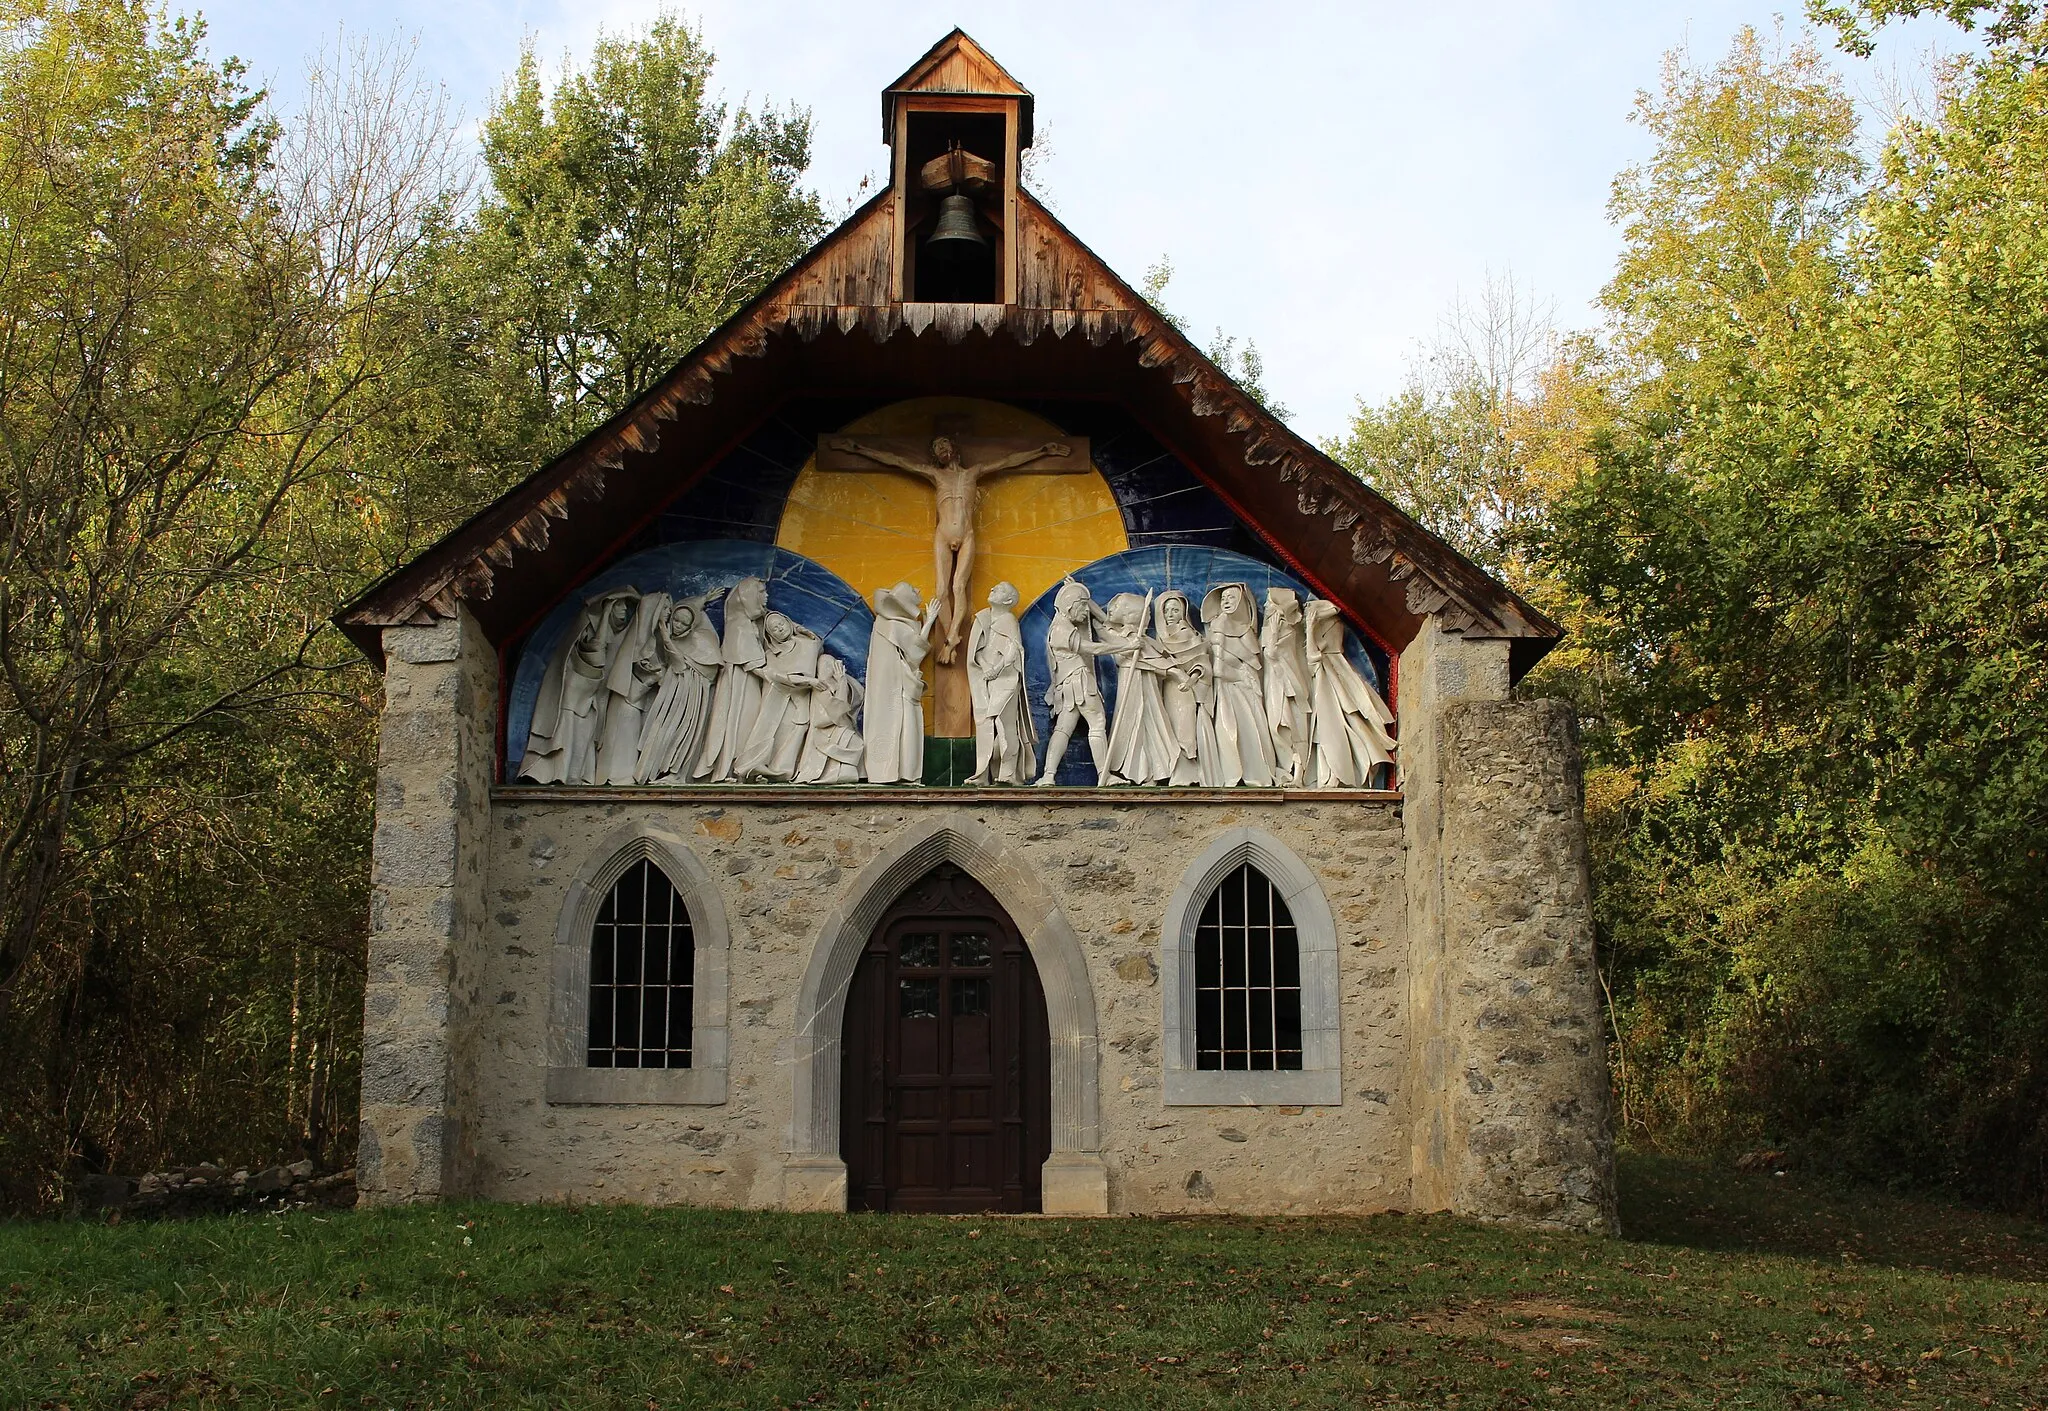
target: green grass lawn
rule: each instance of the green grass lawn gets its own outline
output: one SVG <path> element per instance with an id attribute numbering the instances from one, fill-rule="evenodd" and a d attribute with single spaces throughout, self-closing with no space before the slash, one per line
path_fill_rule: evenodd
<path id="1" fill-rule="evenodd" d="M 2048 1302 L 2048 1232 L 2033 1224 L 1782 1178 L 1637 1156 L 1623 1164 L 1625 1241 L 1542 1235 L 1443 1218 L 1067 1220 L 801 1216 L 717 1211 L 485 1206 L 141 1222 L 0 1224 L 0 1406 L 15 1407 L 833 1407 L 1551 1406 L 2038 1407 L 2048 1403 L 2041 1339 Z"/>

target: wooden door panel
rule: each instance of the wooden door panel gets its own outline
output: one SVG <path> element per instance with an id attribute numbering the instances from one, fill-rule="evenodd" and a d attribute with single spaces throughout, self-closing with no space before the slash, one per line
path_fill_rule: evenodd
<path id="1" fill-rule="evenodd" d="M 850 987 L 843 1048 L 842 1153 L 848 1161 L 850 1203 L 854 1208 L 939 1211 L 1037 1209 L 1041 1167 L 1049 1149 L 1049 1047 L 1042 989 L 1027 949 L 1001 907 L 968 875 L 947 863 L 910 888 L 876 928 Z"/>

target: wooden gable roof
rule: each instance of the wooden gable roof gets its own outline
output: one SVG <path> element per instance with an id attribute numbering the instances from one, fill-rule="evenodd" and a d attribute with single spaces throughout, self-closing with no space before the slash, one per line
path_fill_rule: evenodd
<path id="1" fill-rule="evenodd" d="M 432 622 L 466 603 L 494 641 L 503 643 L 528 627 L 790 396 L 813 391 L 897 397 L 942 393 L 996 398 L 1106 397 L 1118 400 L 1227 502 L 1291 568 L 1398 652 L 1431 614 L 1449 632 L 1509 640 L 1515 675 L 1530 667 L 1562 634 L 1557 625 L 1269 414 L 1027 192 L 1019 197 L 1020 278 L 1016 304 L 892 302 L 893 192 L 883 191 L 857 211 L 624 410 L 341 610 L 335 620 L 360 648 L 379 661 L 383 627 Z"/>
<path id="2" fill-rule="evenodd" d="M 1028 148 L 1033 144 L 1033 95 L 962 29 L 956 27 L 885 89 L 882 95 L 882 126 L 884 143 L 894 142 L 894 114 L 898 98 L 914 94 L 947 94 L 1018 97 L 1019 147 Z"/>

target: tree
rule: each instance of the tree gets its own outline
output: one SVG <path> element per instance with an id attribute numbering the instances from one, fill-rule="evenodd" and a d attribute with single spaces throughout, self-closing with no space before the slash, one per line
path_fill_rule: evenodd
<path id="1" fill-rule="evenodd" d="M 0 1159 L 13 1199 L 76 1151 L 104 1161 L 123 1106 L 175 1100 L 162 1073 L 127 1074 L 122 1063 L 178 1039 L 173 1018 L 231 1013 L 228 987 L 182 989 L 207 952 L 281 923 L 295 926 L 294 952 L 313 938 L 345 949 L 319 965 L 316 986 L 346 987 L 348 926 L 338 933 L 317 904 L 349 893 L 352 818 L 319 765 L 359 745 L 366 714 L 325 622 L 333 580 L 362 581 L 367 504 L 352 474 L 356 435 L 385 415 L 417 345 L 409 271 L 449 166 L 449 128 L 397 70 L 357 84 L 345 73 L 317 75 L 306 122 L 286 135 L 232 65 L 207 61 L 198 24 L 164 23 L 124 0 L 8 0 L 0 12 L 0 611 Z M 313 867 L 287 899 L 265 889 L 293 864 Z M 334 1071 L 332 1042 L 313 1068 L 316 1084 Z M 246 896 L 222 896 L 228 876 L 250 883 Z"/>
<path id="2" fill-rule="evenodd" d="M 1894 130 L 1874 182 L 1856 157 L 1854 113 L 1839 81 L 1808 46 L 1773 52 L 1746 31 L 1717 66 L 1674 65 L 1639 113 L 1658 139 L 1654 157 L 1618 180 L 1613 210 L 1628 244 L 1605 296 L 1618 396 L 1586 471 L 1555 503 L 1539 547 L 1556 579 L 1584 603 L 1588 648 L 1608 671 L 1589 793 L 1602 938 L 1632 1118 L 1690 1141 L 1793 1142 L 1804 1159 L 1890 1180 L 1941 1181 L 1986 1199 L 2039 1204 L 2048 1133 L 2048 967 L 2041 963 L 2048 822 L 2048 419 L 2043 397 L 2048 299 L 2048 96 L 2032 36 L 2000 44 L 1951 89 L 1939 119 Z"/>
<path id="3" fill-rule="evenodd" d="M 463 428 L 470 456 L 527 469 L 630 402 L 823 235 L 824 218 L 816 197 L 797 184 L 809 161 L 811 118 L 802 110 L 736 109 L 713 99 L 708 88 L 715 58 L 696 31 L 666 16 L 633 36 L 600 35 L 584 68 L 566 62 L 550 95 L 530 46 L 482 127 L 488 188 L 474 216 L 451 233 L 440 259 L 445 324 L 457 367 L 470 384 Z"/>
<path id="4" fill-rule="evenodd" d="M 1520 545 L 1542 517 L 1560 471 L 1560 440 L 1595 358 L 1590 345 L 1560 339 L 1548 312 L 1505 275 L 1487 278 L 1477 301 L 1457 300 L 1413 361 L 1403 391 L 1379 406 L 1359 401 L 1346 436 L 1326 441 L 1325 451 L 1463 554 L 1495 570 L 1507 570 Z"/>
<path id="5" fill-rule="evenodd" d="M 1247 394 L 1273 415 L 1284 421 L 1291 416 L 1291 410 L 1270 396 L 1264 385 L 1264 364 L 1253 340 L 1246 339 L 1240 348 L 1237 337 L 1227 334 L 1219 325 L 1206 351 L 1208 357 Z M 1170 258 L 1164 255 L 1146 271 L 1140 293 L 1167 322 L 1184 336 L 1192 338 L 1189 323 L 1166 305 L 1163 298 L 1174 272 Z"/>

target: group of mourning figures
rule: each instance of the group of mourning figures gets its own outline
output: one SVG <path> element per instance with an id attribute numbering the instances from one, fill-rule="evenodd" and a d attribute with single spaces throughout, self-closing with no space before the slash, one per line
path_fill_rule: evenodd
<path id="1" fill-rule="evenodd" d="M 976 738 L 975 785 L 1051 784 L 1075 732 L 1084 729 L 1099 785 L 1370 787 L 1394 761 L 1393 714 L 1345 655 L 1345 628 L 1334 604 L 1269 588 L 1262 614 L 1248 585 L 1228 582 L 1209 589 L 1196 612 L 1187 595 L 1120 593 L 1101 606 L 1071 577 L 1057 591 L 1046 645 L 1052 730 L 1041 771 L 1014 586 L 998 583 L 968 633 L 966 661 Z M 717 594 L 681 598 L 623 588 L 592 598 L 543 677 L 518 777 L 529 782 L 600 785 L 920 783 L 924 769 L 923 667 L 940 613 L 905 582 L 877 592 L 865 687 L 804 627 L 768 608 L 766 583 L 750 576 L 726 591 L 722 637 L 706 614 Z M 1115 663 L 1117 682 L 1112 718 L 1095 668 L 1102 657 Z"/>

